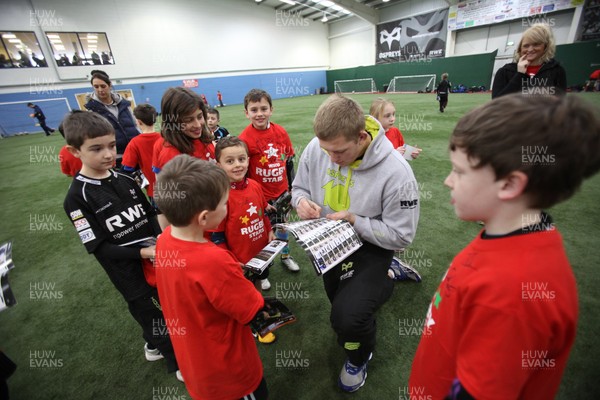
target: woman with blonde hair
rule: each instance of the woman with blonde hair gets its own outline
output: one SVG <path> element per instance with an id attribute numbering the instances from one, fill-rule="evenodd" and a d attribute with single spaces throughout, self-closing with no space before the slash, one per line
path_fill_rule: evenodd
<path id="1" fill-rule="evenodd" d="M 553 33 L 547 24 L 535 24 L 523 33 L 514 56 L 514 62 L 505 65 L 498 70 L 494 79 L 492 90 L 492 99 L 506 94 L 518 92 L 525 94 L 550 95 L 563 95 L 566 91 L 566 73 L 563 67 L 554 58 L 556 47 Z"/>

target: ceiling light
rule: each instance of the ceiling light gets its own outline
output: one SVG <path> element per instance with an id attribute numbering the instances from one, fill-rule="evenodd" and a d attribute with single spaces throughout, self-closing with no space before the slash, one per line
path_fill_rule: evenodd
<path id="1" fill-rule="evenodd" d="M 294 5 L 296 4 L 295 1 L 291 0 L 278 0 L 281 2 L 288 3 L 286 4 Z"/>
<path id="2" fill-rule="evenodd" d="M 325 22 L 324 23 L 328 21 L 328 20 L 327 16 L 324 12 L 323 17 L 321 20 L 321 22 Z"/>

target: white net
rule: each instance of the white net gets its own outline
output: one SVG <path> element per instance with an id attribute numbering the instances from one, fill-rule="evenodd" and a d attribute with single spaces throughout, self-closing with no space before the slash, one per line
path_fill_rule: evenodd
<path id="1" fill-rule="evenodd" d="M 420 92 L 418 91 L 426 92 L 435 90 L 435 83 L 436 75 L 413 75 L 409 76 L 397 76 L 392 78 L 388 86 L 387 93 L 402 92 Z"/>
<path id="2" fill-rule="evenodd" d="M 363 78 L 365 79 L 340 80 L 334 81 L 335 93 L 376 93 L 377 89 L 373 78 Z"/>

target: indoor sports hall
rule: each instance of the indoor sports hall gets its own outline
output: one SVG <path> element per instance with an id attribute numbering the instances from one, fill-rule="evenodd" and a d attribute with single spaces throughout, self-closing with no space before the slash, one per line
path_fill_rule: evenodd
<path id="1" fill-rule="evenodd" d="M 392 297 L 377 311 L 377 346 L 369 363 L 366 384 L 353 394 L 344 393 L 336 384 L 345 358 L 330 323 L 330 306 L 322 278 L 301 246 L 290 236 L 290 250 L 301 271 L 291 272 L 276 260 L 269 273 L 270 288 L 261 293 L 281 300 L 298 320 L 276 331 L 277 341 L 268 345 L 256 342 L 271 399 L 423 399 L 434 400 L 409 384 L 412 362 L 421 340 L 426 340 L 428 308 L 454 257 L 485 228 L 477 222 L 457 219 L 445 180 L 451 170 L 448 141 L 458 121 L 468 112 L 491 101 L 496 73 L 513 60 L 524 32 L 539 23 L 549 26 L 555 41 L 555 59 L 565 71 L 566 96 L 577 96 L 600 112 L 600 71 L 600 0 L 477 0 L 210 0 L 130 1 L 4 0 L 0 4 L 0 278 L 0 388 L 5 381 L 10 399 L 192 399 L 184 384 L 165 372 L 164 361 L 148 362 L 144 356 L 144 339 L 129 309 L 93 255 L 88 253 L 62 206 L 73 178 L 60 171 L 65 141 L 57 129 L 67 114 L 83 109 L 95 89 L 90 82 L 95 69 L 110 77 L 112 91 L 135 106 L 148 102 L 159 112 L 155 131 L 160 132 L 161 99 L 168 88 L 187 87 L 219 112 L 219 124 L 236 137 L 248 126 L 243 97 L 254 87 L 267 91 L 273 100 L 271 121 L 285 128 L 292 142 L 296 169 L 309 142 L 314 138 L 313 123 L 318 107 L 335 93 L 355 99 L 367 115 L 372 102 L 381 96 L 395 104 L 395 123 L 407 144 L 422 149 L 418 157 L 407 161 L 417 181 L 420 215 L 414 241 L 397 256 L 419 273 L 421 281 L 395 281 Z M 600 209 L 600 175 L 586 179 L 572 198 L 547 210 L 560 233 L 576 281 L 579 306 L 576 337 L 556 397 L 561 400 L 598 398 L 600 308 Z M 555 369 L 554 357 L 542 348 L 524 350 L 514 369 Z M 560 302 L 546 282 L 522 282 L 523 301 Z M 553 155 L 542 147 L 524 149 L 523 158 L 553 164 Z M 447 107 L 440 108 L 438 89 L 444 73 L 448 75 Z M 520 90 L 525 95 L 555 96 L 553 88 L 538 87 Z M 185 326 L 175 330 L 168 320 L 171 335 L 186 335 Z M 520 339 L 514 335 L 505 337 L 506 344 Z M 288 220 L 300 220 L 294 210 Z"/>

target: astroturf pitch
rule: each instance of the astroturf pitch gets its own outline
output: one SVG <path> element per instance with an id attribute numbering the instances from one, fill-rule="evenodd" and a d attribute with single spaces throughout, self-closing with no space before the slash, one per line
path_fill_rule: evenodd
<path id="1" fill-rule="evenodd" d="M 12 240 L 15 268 L 8 279 L 19 304 L 0 313 L 0 348 L 18 364 L 17 371 L 8 381 L 12 399 L 190 399 L 183 384 L 167 373 L 163 361 L 149 363 L 144 358 L 142 333 L 129 314 L 125 303 L 93 256 L 88 255 L 61 207 L 70 181 L 59 170 L 58 153 L 64 142 L 57 132 L 49 138 L 40 134 L 0 139 L 0 243 Z M 472 240 L 481 228 L 477 223 L 461 221 L 455 217 L 443 180 L 450 170 L 447 147 L 448 138 L 456 122 L 465 112 L 491 99 L 489 94 L 451 94 L 446 113 L 439 113 L 434 95 L 388 95 L 396 104 L 397 123 L 407 143 L 423 148 L 422 155 L 411 163 L 420 188 L 421 215 L 415 240 L 405 254 L 407 261 L 416 266 L 424 280 L 420 284 L 405 282 L 396 284 L 393 296 L 378 313 L 378 341 L 365 386 L 351 396 L 355 399 L 404 399 L 408 395 L 407 383 L 410 367 L 429 302 L 453 256 Z M 276 344 L 258 345 L 272 399 L 349 399 L 337 388 L 336 381 L 345 357 L 329 324 L 329 305 L 319 278 L 300 248 L 292 242 L 292 253 L 301 266 L 300 273 L 287 272 L 277 261 L 271 272 L 272 288 L 267 294 L 279 297 L 296 313 L 299 321 L 278 331 Z M 600 225 L 600 175 L 586 181 L 572 199 L 549 210 L 562 235 L 578 283 L 580 310 L 577 338 L 562 382 L 559 399 L 588 399 L 597 396 L 599 345 Z M 275 100 L 272 121 L 281 124 L 289 133 L 298 157 L 313 135 L 311 127 L 315 111 L 325 99 L 325 95 Z M 247 124 L 241 104 L 221 108 L 221 125 L 237 135 Z M 375 95 L 351 95 L 367 110 Z M 576 94 L 584 97 L 600 109 L 600 94 Z"/>

